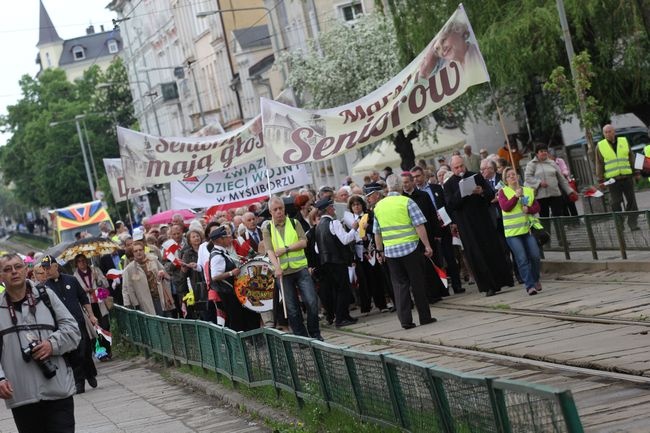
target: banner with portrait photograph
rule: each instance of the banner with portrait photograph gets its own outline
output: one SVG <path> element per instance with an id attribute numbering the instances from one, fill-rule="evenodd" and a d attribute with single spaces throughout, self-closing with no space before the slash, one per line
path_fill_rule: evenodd
<path id="1" fill-rule="evenodd" d="M 370 144 L 398 131 L 462 95 L 470 86 L 489 81 L 489 75 L 467 16 L 461 5 L 420 55 L 395 77 L 374 92 L 352 103 L 334 108 L 319 110 L 305 110 L 285 105 L 279 102 L 262 98 L 262 123 L 267 164 L 271 167 L 280 167 L 288 165 L 330 159 L 353 149 Z"/>

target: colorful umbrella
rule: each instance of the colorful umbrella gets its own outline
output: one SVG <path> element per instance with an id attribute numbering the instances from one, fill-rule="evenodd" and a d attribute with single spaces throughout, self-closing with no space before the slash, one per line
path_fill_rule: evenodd
<path id="1" fill-rule="evenodd" d="M 78 254 L 82 254 L 88 258 L 96 256 L 100 256 L 106 254 L 110 254 L 119 249 L 119 245 L 109 239 L 100 237 L 88 237 L 76 241 L 69 245 L 59 254 L 57 258 L 65 262 L 73 260 Z"/>
<path id="2" fill-rule="evenodd" d="M 172 221 L 172 217 L 176 214 L 182 215 L 185 223 L 189 223 L 191 221 L 196 218 L 196 214 L 190 210 L 184 209 L 182 210 L 169 210 L 156 214 L 152 216 L 148 219 L 148 223 L 153 225 L 164 224 L 170 224 Z"/>

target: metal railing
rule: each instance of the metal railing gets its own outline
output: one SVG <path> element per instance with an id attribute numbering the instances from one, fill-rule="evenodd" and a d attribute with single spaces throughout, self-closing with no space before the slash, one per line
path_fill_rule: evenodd
<path id="1" fill-rule="evenodd" d="M 571 258 L 571 252 L 590 251 L 594 260 L 598 260 L 598 251 L 619 250 L 622 259 L 627 259 L 627 251 L 650 251 L 650 210 L 641 211 L 590 214 L 568 217 L 539 218 L 545 229 L 551 233 L 551 241 L 543 247 L 544 251 L 559 251 L 564 253 L 567 260 Z M 637 230 L 631 229 L 638 226 Z"/>
<path id="2" fill-rule="evenodd" d="M 571 392 L 554 389 L 546 386 L 460 373 L 386 353 L 365 352 L 293 335 L 267 328 L 241 333 L 208 322 L 158 317 L 116 306 L 112 311 L 117 320 L 118 332 L 125 340 L 141 348 L 147 356 L 154 353 L 168 359 L 208 369 L 250 387 L 269 386 L 292 393 L 300 406 L 306 400 L 323 403 L 329 408 L 335 407 L 369 422 L 397 427 L 410 432 L 477 433 L 583 433 L 583 428 Z"/>

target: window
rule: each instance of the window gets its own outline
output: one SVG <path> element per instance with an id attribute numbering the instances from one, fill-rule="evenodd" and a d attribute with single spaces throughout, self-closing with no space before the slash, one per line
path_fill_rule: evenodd
<path id="1" fill-rule="evenodd" d="M 116 40 L 112 39 L 109 39 L 107 42 L 107 46 L 109 53 L 114 54 L 118 52 L 119 50 L 118 44 Z"/>
<path id="2" fill-rule="evenodd" d="M 85 59 L 85 52 L 83 47 L 79 46 L 74 46 L 72 52 L 73 50 L 73 56 L 75 61 L 81 60 Z"/>
<path id="3" fill-rule="evenodd" d="M 363 6 L 361 2 L 353 2 L 355 3 L 348 4 L 344 6 L 339 7 L 341 15 L 344 21 L 348 22 L 355 21 L 363 14 Z"/>

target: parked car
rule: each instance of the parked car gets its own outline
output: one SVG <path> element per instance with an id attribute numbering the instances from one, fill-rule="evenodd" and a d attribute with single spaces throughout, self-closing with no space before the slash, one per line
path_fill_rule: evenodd
<path id="1" fill-rule="evenodd" d="M 632 152 L 638 153 L 642 153 L 645 146 L 650 143 L 649 129 L 643 126 L 633 126 L 631 127 L 616 128 L 616 133 L 617 137 L 625 137 L 630 145 Z M 574 141 L 566 146 L 567 149 L 577 147 L 584 147 L 586 144 L 586 139 L 584 136 L 579 139 Z M 593 135 L 594 147 L 603 137 L 601 132 Z"/>

